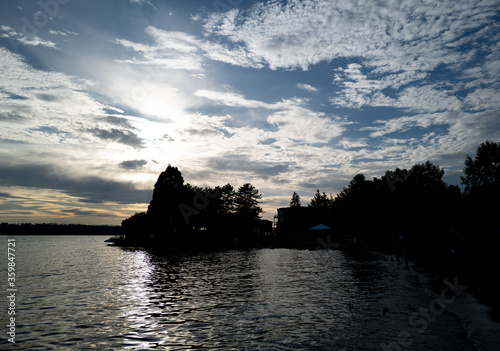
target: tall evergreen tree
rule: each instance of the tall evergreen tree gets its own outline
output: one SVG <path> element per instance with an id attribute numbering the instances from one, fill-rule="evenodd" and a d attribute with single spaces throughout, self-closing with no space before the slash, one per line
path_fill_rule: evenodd
<path id="1" fill-rule="evenodd" d="M 234 189 L 232 185 L 228 183 L 220 188 L 220 194 L 221 206 L 220 213 L 225 215 L 229 214 L 234 213 L 235 209 L 235 194 Z"/>
<path id="2" fill-rule="evenodd" d="M 296 192 L 294 192 L 291 199 L 290 203 L 290 207 L 299 207 L 301 206 L 301 202 L 300 197 Z"/>
<path id="3" fill-rule="evenodd" d="M 185 220 L 179 208 L 179 204 L 192 204 L 193 195 L 192 187 L 184 185 L 184 180 L 180 172 L 177 167 L 173 167 L 169 165 L 164 172 L 161 173 L 154 187 L 153 196 L 148 209 L 147 214 L 151 219 L 153 224 L 157 230 L 164 231 L 176 230 L 186 226 Z"/>
<path id="4" fill-rule="evenodd" d="M 235 195 L 235 209 L 237 214 L 242 217 L 249 220 L 254 220 L 260 218 L 260 215 L 263 211 L 259 204 L 262 196 L 254 186 L 249 183 L 246 183 L 238 189 Z"/>
<path id="5" fill-rule="evenodd" d="M 311 200 L 309 204 L 309 207 L 318 208 L 328 209 L 332 207 L 333 203 L 333 199 L 328 197 L 325 192 L 321 193 L 320 192 L 318 188 L 314 196 Z"/>
<path id="6" fill-rule="evenodd" d="M 328 197 L 325 192 L 321 193 L 318 188 L 314 196 L 311 200 L 308 206 L 310 210 L 309 211 L 309 218 L 315 225 L 321 223 L 327 225 L 331 225 L 332 217 L 332 211 L 334 202 L 332 196 Z"/>

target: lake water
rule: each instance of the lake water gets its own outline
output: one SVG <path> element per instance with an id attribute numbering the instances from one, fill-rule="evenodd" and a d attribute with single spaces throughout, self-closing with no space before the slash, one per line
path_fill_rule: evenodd
<path id="1" fill-rule="evenodd" d="M 16 236 L 16 243 L 16 345 L 7 342 L 8 298 L 1 299 L 2 323 L 0 349 L 25 350 L 256 350 L 431 350 L 500 350 L 499 326 L 488 318 L 487 309 L 466 292 L 455 298 L 448 292 L 443 310 L 432 300 L 439 301 L 440 293 L 429 289 L 431 277 L 389 261 L 378 255 L 362 258 L 351 257 L 340 251 L 314 251 L 287 249 L 234 250 L 214 253 L 200 253 L 161 256 L 142 250 L 106 246 L 103 237 L 67 236 Z M 2 296 L 7 296 L 7 236 L 1 236 L 0 241 L 3 247 L 0 251 Z M 424 311 L 422 315 L 409 309 L 408 304 Z"/>

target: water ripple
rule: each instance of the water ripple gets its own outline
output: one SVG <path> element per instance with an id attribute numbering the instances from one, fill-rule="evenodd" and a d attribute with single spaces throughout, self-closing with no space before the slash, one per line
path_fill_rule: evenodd
<path id="1" fill-rule="evenodd" d="M 305 251 L 284 249 L 231 251 L 161 256 L 142 250 L 129 250 L 105 246 L 99 237 L 23 237 L 18 255 L 23 258 L 20 269 L 17 346 L 29 350 L 152 350 L 219 349 L 230 350 L 253 349 L 280 350 L 300 349 L 309 350 L 372 350 L 395 341 L 401 331 L 413 335 L 412 349 L 473 349 L 466 339 L 455 316 L 445 313 L 424 332 L 419 334 L 408 322 L 409 314 L 407 304 L 426 307 L 430 300 L 423 292 L 422 282 L 417 274 L 374 256 L 362 259 L 349 257 L 339 251 Z M 382 316 L 383 308 L 388 309 L 388 316 Z"/>

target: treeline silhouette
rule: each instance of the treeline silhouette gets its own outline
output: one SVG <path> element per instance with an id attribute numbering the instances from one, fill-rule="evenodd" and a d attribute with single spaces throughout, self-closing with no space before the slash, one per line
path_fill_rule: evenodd
<path id="1" fill-rule="evenodd" d="M 387 171 L 382 177 L 369 180 L 362 174 L 355 175 L 347 187 L 334 197 L 318 190 L 307 206 L 315 211 L 302 211 L 308 215 L 301 219 L 300 211 L 296 211 L 285 220 L 285 232 L 303 231 L 311 223 L 320 222 L 333 228 L 335 232 L 344 235 L 343 240 L 354 241 L 363 246 L 397 252 L 403 248 L 411 248 L 414 253 L 429 253 L 435 251 L 440 254 L 445 246 L 449 254 L 458 254 L 471 244 L 486 246 L 499 236 L 500 224 L 497 217 L 499 213 L 500 177 L 500 143 L 486 141 L 478 147 L 475 158 L 466 156 L 464 174 L 461 179 L 465 189 L 463 193 L 458 186 L 448 185 L 443 181 L 444 169 L 428 161 L 422 164 L 416 164 L 408 170 L 398 168 L 393 171 Z M 300 208 L 300 197 L 294 192 L 289 209 Z"/>
<path id="2" fill-rule="evenodd" d="M 213 188 L 207 187 L 203 188 L 186 184 L 178 168 L 170 165 L 160 175 L 154 187 L 152 199 L 146 212 L 137 213 L 126 219 L 122 223 L 123 234 L 125 238 L 123 245 L 137 244 L 161 247 L 166 249 L 197 248 L 203 248 L 223 246 L 250 246 L 253 239 L 265 230 L 270 229 L 270 222 L 267 228 L 265 221 L 260 221 L 260 215 L 263 211 L 259 204 L 262 196 L 254 186 L 249 183 L 244 184 L 236 190 L 229 184 Z"/>
<path id="3" fill-rule="evenodd" d="M 70 224 L 41 223 L 39 224 L 26 223 L 14 224 L 5 222 L 0 224 L 0 234 L 21 235 L 104 235 L 115 236 L 121 234 L 121 226 L 96 225 Z"/>
<path id="4" fill-rule="evenodd" d="M 476 247 L 478 251 L 491 250 L 491 242 L 497 240 L 499 226 L 496 216 L 499 212 L 500 144 L 488 141 L 479 146 L 474 159 L 467 156 L 462 180 L 464 192 L 457 186 L 443 182 L 444 170 L 428 161 L 422 164 L 416 164 L 408 170 L 397 168 L 393 171 L 387 171 L 382 177 L 369 180 L 362 174 L 356 174 L 350 182 L 335 198 L 317 190 L 305 212 L 299 197 L 294 191 L 289 209 L 273 237 L 277 239 L 301 239 L 312 225 L 321 223 L 332 228 L 337 240 L 342 242 L 344 248 L 371 248 L 399 254 L 403 252 L 432 257 L 458 257 Z M 256 188 L 248 182 L 236 190 L 229 184 L 212 188 L 186 185 L 179 169 L 170 165 L 160 175 L 155 185 L 152 199 L 146 212 L 137 213 L 122 222 L 123 235 L 127 242 L 169 246 L 173 247 L 185 245 L 190 246 L 241 240 L 250 243 L 258 239 L 258 235 L 271 229 L 259 220 L 262 209 L 259 205 L 261 196 Z"/>

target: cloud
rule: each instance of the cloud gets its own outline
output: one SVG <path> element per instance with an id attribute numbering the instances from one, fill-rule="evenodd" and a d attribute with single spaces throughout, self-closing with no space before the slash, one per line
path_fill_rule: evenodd
<path id="1" fill-rule="evenodd" d="M 275 2 L 257 3 L 248 10 L 233 10 L 223 13 L 214 13 L 202 22 L 208 36 L 221 37 L 234 44 L 241 43 L 247 52 L 266 62 L 271 69 L 282 68 L 307 68 L 322 61 L 328 61 L 340 57 L 362 57 L 370 59 L 372 65 L 382 71 L 413 70 L 429 70 L 444 62 L 451 63 L 465 56 L 451 50 L 450 46 L 458 40 L 469 41 L 468 34 L 488 24 L 496 11 L 494 3 L 484 2 L 480 3 L 447 1 L 437 8 L 432 4 L 393 3 L 387 4 L 361 1 L 332 3 L 328 1 L 292 1 L 286 4 Z M 426 60 L 418 59 L 425 55 Z"/>
<path id="2" fill-rule="evenodd" d="M 236 173 L 241 172 L 252 175 L 254 177 L 266 180 L 272 177 L 276 177 L 290 171 L 290 164 L 283 163 L 265 162 L 258 160 L 252 160 L 242 155 L 232 155 L 228 155 L 218 156 L 209 158 L 206 162 L 207 168 L 212 169 L 218 172 L 227 172 Z"/>
<path id="3" fill-rule="evenodd" d="M 99 119 L 106 123 L 110 125 L 133 130 L 137 128 L 132 125 L 132 124 L 129 118 L 117 116 L 106 116 Z"/>
<path id="4" fill-rule="evenodd" d="M 361 1 L 332 3 L 326 0 L 308 0 L 302 1 L 256 3 L 248 9 L 214 13 L 204 18 L 195 15 L 195 19 L 202 24 L 208 42 L 216 42 L 215 46 L 204 54 L 208 58 L 246 67 L 261 68 L 266 65 L 272 69 L 306 69 L 321 62 L 331 62 L 337 59 L 355 61 L 337 69 L 334 86 L 340 88 L 330 101 L 337 107 L 357 108 L 368 107 L 395 107 L 414 112 L 432 112 L 461 109 L 463 104 L 461 97 L 470 92 L 464 90 L 486 84 L 495 84 L 500 70 L 499 47 L 500 35 L 493 19 L 497 11 L 494 2 L 474 1 L 444 1 L 438 7 L 430 3 L 397 2 L 387 3 Z M 447 84 L 439 84 L 430 77 L 436 73 L 447 80 Z M 467 103 L 483 102 L 471 96 Z M 462 82 L 454 82 L 457 76 Z M 481 108 L 471 105 L 472 110 Z"/>
<path id="5" fill-rule="evenodd" d="M 455 170 L 450 176 L 455 184 L 459 182 L 458 174 L 463 167 L 463 163 L 465 156 L 475 151 L 479 143 L 485 140 L 500 140 L 500 132 L 497 121 L 500 116 L 500 110 L 493 110 L 473 113 L 456 111 L 427 114 L 422 114 L 414 116 L 405 116 L 384 121 L 375 121 L 381 126 L 365 128 L 372 131 L 370 136 L 377 139 L 370 141 L 372 148 L 359 151 L 358 158 L 368 158 L 385 159 L 383 165 L 389 169 L 393 165 L 397 167 L 411 167 L 412 164 L 429 160 L 438 164 L 448 170 Z M 412 138 L 405 137 L 405 133 L 410 133 L 416 130 L 421 131 Z M 370 163 L 370 167 L 374 169 L 375 163 Z"/>
<path id="6" fill-rule="evenodd" d="M 184 129 L 183 132 L 187 134 L 191 137 L 206 137 L 221 136 L 223 133 L 219 131 L 212 129 L 207 129 L 187 128 L 189 129 Z"/>
<path id="7" fill-rule="evenodd" d="M 146 160 L 126 160 L 128 161 L 124 161 L 119 164 L 120 167 L 127 170 L 136 170 L 141 168 L 147 164 L 149 162 Z"/>
<path id="8" fill-rule="evenodd" d="M 246 110 L 236 110 L 233 116 L 208 116 L 198 115 L 190 120 L 190 125 L 196 125 L 196 137 L 183 140 L 186 150 L 193 150 L 197 155 L 188 162 L 182 161 L 189 177 L 194 175 L 204 181 L 208 179 L 217 179 L 222 183 L 228 181 L 232 183 L 254 180 L 257 185 L 265 181 L 279 186 L 298 184 L 298 180 L 311 174 L 324 173 L 323 164 L 341 164 L 346 151 L 331 148 L 338 138 L 344 134 L 345 128 L 350 122 L 342 118 L 306 108 L 306 101 L 299 99 L 284 100 L 273 103 L 247 99 L 244 95 L 232 92 L 196 91 L 196 96 L 208 98 L 220 105 L 235 107 Z M 241 124 L 233 121 L 254 112 L 257 108 L 262 110 L 258 112 L 263 123 L 255 123 L 256 116 L 250 121 L 246 117 Z M 209 160 L 206 167 L 213 170 L 207 174 L 194 170 L 200 168 L 195 164 Z M 187 128 L 185 132 L 193 133 L 192 128 Z M 225 150 L 231 150 L 231 155 L 227 155 Z M 213 131 L 226 131 L 223 133 L 217 133 Z"/>
<path id="9" fill-rule="evenodd" d="M 70 178 L 66 177 L 60 178 L 54 166 L 45 164 L 21 164 L 17 165 L 0 165 L 0 185 L 59 190 L 69 195 L 79 198 L 79 201 L 87 203 L 97 203 L 110 202 L 126 204 L 150 202 L 151 190 L 137 190 L 132 183 L 108 179 L 96 176 L 89 176 Z"/>
<path id="10" fill-rule="evenodd" d="M 203 62 L 205 58 L 208 59 L 228 63 L 237 66 L 262 68 L 264 65 L 260 59 L 242 47 L 235 47 L 229 48 L 215 41 L 210 41 L 199 39 L 192 35 L 183 32 L 163 30 L 153 26 L 148 26 L 145 31 L 148 35 L 152 37 L 155 43 L 151 45 L 133 42 L 125 39 L 115 39 L 114 42 L 141 55 L 141 59 L 135 58 L 131 59 L 117 60 L 117 62 L 141 65 L 161 66 L 163 68 L 177 70 L 196 71 L 195 77 L 204 78 L 204 67 Z"/>
<path id="11" fill-rule="evenodd" d="M 500 91 L 496 89 L 486 88 L 488 89 L 477 89 L 468 94 L 464 100 L 465 105 L 471 109 L 475 111 L 500 109 Z"/>
<path id="12" fill-rule="evenodd" d="M 223 92 L 208 90 L 197 90 L 194 95 L 196 96 L 205 98 L 213 101 L 218 104 L 234 107 L 240 107 L 256 109 L 256 108 L 275 109 L 281 109 L 286 108 L 290 105 L 301 102 L 300 100 L 290 101 L 291 100 L 271 104 L 260 101 L 254 100 L 249 100 L 244 97 L 244 95 L 231 92 Z"/>
<path id="13" fill-rule="evenodd" d="M 9 192 L 0 192 L 0 198 L 7 198 L 18 199 L 21 197 L 13 195 Z"/>
<path id="14" fill-rule="evenodd" d="M 47 102 L 55 102 L 60 101 L 60 98 L 52 94 L 44 93 L 38 93 L 40 94 L 35 94 L 35 95 L 39 100 Z"/>
<path id="15" fill-rule="evenodd" d="M 78 33 L 70 31 L 66 29 L 58 31 L 52 30 L 52 29 L 47 32 L 50 34 L 56 36 L 64 36 L 62 37 L 77 36 L 78 34 Z"/>
<path id="16" fill-rule="evenodd" d="M 54 126 L 61 130 L 78 132 L 85 125 L 91 125 L 92 118 L 105 115 L 104 106 L 93 99 L 86 92 L 87 86 L 73 77 L 58 72 L 37 70 L 27 64 L 22 56 L 15 54 L 4 48 L 0 48 L 0 74 L 3 78 L 0 82 L 0 89 L 3 93 L 0 97 L 0 115 L 5 120 L 9 120 L 17 124 L 8 124 L 0 132 L 0 137 L 18 141 L 39 143 L 34 134 L 27 133 L 26 129 L 35 129 L 40 126 Z M 78 139 L 78 133 L 74 133 L 73 138 Z"/>
<path id="17" fill-rule="evenodd" d="M 142 6 L 147 4 L 148 5 L 154 8 L 155 8 L 153 4 L 150 1 L 146 0 L 129 0 L 131 3 L 136 4 Z"/>
<path id="18" fill-rule="evenodd" d="M 341 135 L 344 130 L 342 126 L 343 122 L 337 120 L 322 113 L 311 111 L 305 108 L 300 107 L 296 107 L 283 111 L 277 112 L 269 116 L 267 120 L 271 124 L 277 127 L 277 131 L 270 134 L 273 137 L 288 145 L 291 143 L 308 144 L 313 144 L 317 143 L 324 144 Z"/>
<path id="19" fill-rule="evenodd" d="M 296 86 L 300 89 L 305 90 L 311 92 L 317 92 L 318 90 L 317 88 L 309 84 L 298 83 Z"/>
<path id="20" fill-rule="evenodd" d="M 155 43 L 151 45 L 142 44 L 123 39 L 115 39 L 114 42 L 141 55 L 142 59 L 137 59 L 117 60 L 117 62 L 146 65 L 160 66 L 165 69 L 196 71 L 203 71 L 202 62 L 202 57 L 198 53 L 200 42 L 194 36 L 181 32 L 167 31 L 159 29 L 153 26 L 148 26 L 145 31 L 149 35 L 154 39 Z"/>
<path id="21" fill-rule="evenodd" d="M 106 211 L 91 210 L 82 208 L 71 208 L 67 209 L 62 209 L 58 211 L 60 212 L 69 215 L 73 217 L 103 217 L 107 219 L 114 217 L 122 218 L 122 215 Z"/>
<path id="22" fill-rule="evenodd" d="M 203 55 L 210 60 L 218 61 L 236 66 L 261 69 L 261 68 L 265 67 L 265 61 L 253 52 L 249 52 L 244 46 L 240 45 L 226 46 L 215 41 L 206 41 L 200 44 L 200 46 L 203 50 Z"/>
<path id="23" fill-rule="evenodd" d="M 107 141 L 111 141 L 119 143 L 136 148 L 140 148 L 144 147 L 144 140 L 139 137 L 135 133 L 128 131 L 124 131 L 114 128 L 110 130 L 106 130 L 98 128 L 93 128 L 91 129 L 86 129 L 85 131 L 103 140 Z"/>
<path id="24" fill-rule="evenodd" d="M 49 33 L 56 36 L 68 36 L 68 34 L 64 32 L 61 31 L 49 30 Z"/>
<path id="25" fill-rule="evenodd" d="M 42 46 L 53 49 L 59 50 L 55 42 L 45 40 L 35 35 L 31 36 L 28 36 L 22 33 L 20 34 L 15 31 L 11 27 L 2 25 L 0 29 L 3 32 L 0 36 L 6 38 L 20 42 L 22 44 L 32 46 Z"/>
<path id="26" fill-rule="evenodd" d="M 0 198 L 0 205 L 2 208 L 2 220 L 13 223 L 24 223 L 28 221 L 32 223 L 49 223 L 47 222 L 101 224 L 118 223 L 135 211 L 144 211 L 145 205 L 129 204 L 120 204 L 108 202 L 104 203 L 82 203 L 79 198 L 70 195 L 55 189 L 47 189 L 13 186 L 8 187 L 9 191 L 18 195 L 8 198 Z M 4 188 L 0 185 L 0 189 Z"/>
<path id="27" fill-rule="evenodd" d="M 258 143 L 265 145 L 269 145 L 274 143 L 278 140 L 274 138 L 267 138 L 269 139 L 262 140 Z"/>
<path id="28" fill-rule="evenodd" d="M 403 74 L 394 74 L 371 79 L 362 72 L 363 66 L 360 64 L 349 64 L 346 69 L 340 68 L 336 69 L 336 73 L 334 82 L 344 88 L 335 96 L 329 100 L 334 105 L 351 108 L 361 108 L 365 106 L 380 107 L 393 107 L 415 112 L 431 112 L 460 110 L 463 106 L 463 101 L 454 95 L 456 91 L 442 85 L 432 84 L 425 84 L 423 80 L 429 75 L 427 73 Z M 390 96 L 381 92 L 385 89 L 389 89 L 396 90 Z M 420 81 L 418 85 L 408 86 L 410 82 L 415 83 L 416 80 Z"/>
<path id="29" fill-rule="evenodd" d="M 416 112 L 426 112 L 449 111 L 460 110 L 462 107 L 462 103 L 459 99 L 448 92 L 429 85 L 421 87 L 409 87 L 405 89 L 399 94 L 398 98 L 392 106 L 405 109 Z"/>

